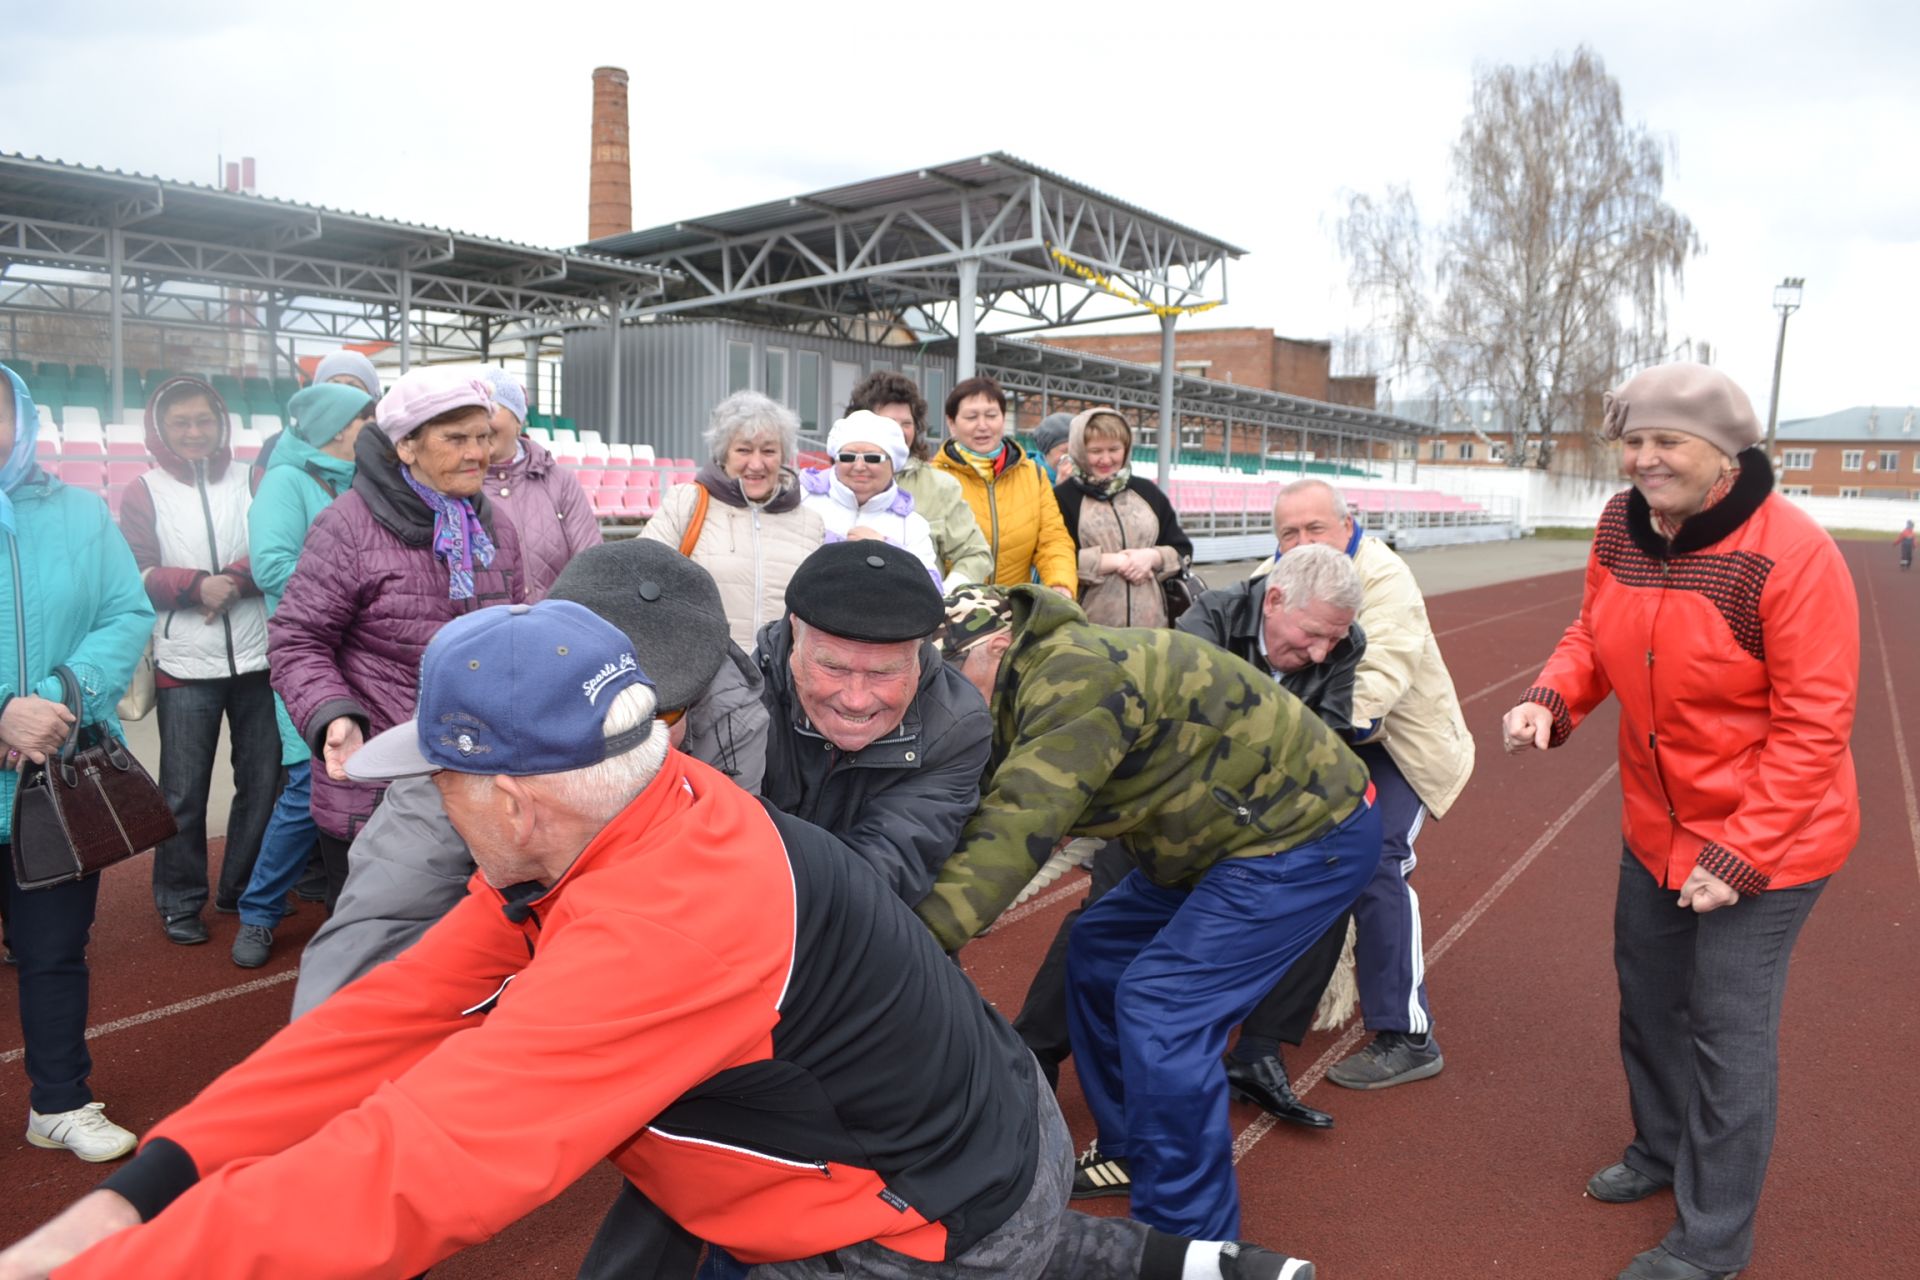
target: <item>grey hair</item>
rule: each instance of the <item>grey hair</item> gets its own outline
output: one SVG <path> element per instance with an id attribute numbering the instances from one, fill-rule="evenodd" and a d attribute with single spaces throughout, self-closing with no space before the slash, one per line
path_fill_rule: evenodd
<path id="1" fill-rule="evenodd" d="M 1278 590 L 1287 609 L 1305 608 L 1316 602 L 1323 602 L 1339 609 L 1358 613 L 1364 598 L 1363 586 L 1351 561 L 1344 553 L 1323 544 L 1307 543 L 1296 547 L 1282 556 L 1267 577 L 1263 594 Z"/>
<path id="2" fill-rule="evenodd" d="M 793 467 L 797 458 L 800 423 L 793 411 L 757 391 L 743 390 L 729 396 L 718 404 L 712 412 L 704 436 L 714 465 L 724 467 L 726 454 L 736 440 L 772 435 L 780 441 L 782 467 Z"/>
<path id="3" fill-rule="evenodd" d="M 561 807 L 598 823 L 608 822 L 655 780 L 665 762 L 670 736 L 667 727 L 655 721 L 647 739 L 623 753 L 590 766 L 566 772 L 539 776 L 534 782 Z M 657 700 L 652 687 L 635 683 L 620 691 L 609 707 L 602 724 L 603 738 L 625 733 L 653 717 Z M 478 801 L 493 784 L 490 775 L 465 775 L 471 796 Z"/>
<path id="4" fill-rule="evenodd" d="M 1338 490 L 1323 480 L 1308 478 L 1292 482 L 1281 487 L 1276 497 L 1276 510 L 1280 502 L 1298 494 L 1312 492 L 1323 492 L 1330 498 L 1336 519 L 1348 519 L 1351 513 L 1347 502 Z"/>

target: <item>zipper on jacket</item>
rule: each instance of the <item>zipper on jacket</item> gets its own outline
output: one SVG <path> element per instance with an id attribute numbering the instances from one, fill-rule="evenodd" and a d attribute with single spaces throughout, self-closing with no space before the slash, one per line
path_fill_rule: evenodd
<path id="1" fill-rule="evenodd" d="M 1124 518 L 1118 506 L 1118 494 L 1109 504 L 1109 508 L 1115 519 L 1122 551 L 1129 549 L 1124 526 Z M 1132 592 L 1134 584 L 1122 577 L 1126 603 L 1125 612 L 1125 625 L 1132 626 Z"/>
<path id="2" fill-rule="evenodd" d="M 1648 749 L 1653 771 L 1660 788 L 1671 825 L 1677 825 L 1677 817 L 1659 754 L 1657 730 L 1658 716 L 1655 683 L 1655 652 L 1650 639 L 1647 651 L 1649 718 Z M 1664 611 L 1670 577 L 1670 565 L 1664 560 L 1661 565 L 1662 582 L 1660 604 L 1656 610 L 1653 629 L 1654 635 L 1659 632 L 1659 617 Z M 1671 834 L 1669 840 L 1669 854 L 1671 849 Z"/>
<path id="3" fill-rule="evenodd" d="M 223 572 L 220 555 L 206 482 L 205 462 L 194 462 L 195 485 L 201 502 L 208 541 L 212 573 L 217 575 Z M 228 663 L 231 678 L 239 675 L 235 653 L 230 615 L 224 608 L 220 616 L 224 631 Z"/>
<path id="4" fill-rule="evenodd" d="M 832 1178 L 832 1172 L 827 1162 L 773 1154 L 763 1151 L 713 1139 L 673 1133 L 655 1126 L 647 1126 L 647 1132 L 667 1141 L 725 1152 L 749 1159 L 791 1169 L 817 1172 L 821 1177 Z"/>
<path id="5" fill-rule="evenodd" d="M 1000 572 L 1000 535 L 998 526 L 995 490 L 999 478 L 996 474 L 985 486 L 989 504 L 991 547 L 993 558 L 993 578 L 996 583 Z"/>
<path id="6" fill-rule="evenodd" d="M 757 637 L 760 629 L 765 623 L 763 616 L 764 592 L 764 569 L 760 533 L 760 509 L 749 503 L 750 525 L 755 572 L 754 577 L 753 612 L 753 634 Z"/>
<path id="7" fill-rule="evenodd" d="M 18 547 L 18 534 L 8 535 L 9 550 L 13 574 L 14 596 L 19 682 L 16 688 L 16 696 L 24 697 L 32 692 L 28 687 L 28 671 L 26 649 L 24 598 L 24 587 Z"/>

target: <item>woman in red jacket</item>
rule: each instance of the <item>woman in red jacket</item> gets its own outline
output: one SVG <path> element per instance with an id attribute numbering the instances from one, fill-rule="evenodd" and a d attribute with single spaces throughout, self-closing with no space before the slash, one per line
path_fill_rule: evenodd
<path id="1" fill-rule="evenodd" d="M 1678 1221 L 1661 1244 L 1634 1259 L 1620 1280 L 1692 1280 L 1727 1276 L 1745 1267 L 1775 1124 L 1778 1022 L 1792 946 L 1828 876 L 1843 864 L 1859 832 L 1858 792 L 1848 742 L 1856 703 L 1859 657 L 1858 609 L 1851 578 L 1830 536 L 1773 491 L 1773 471 L 1758 448 L 1762 431 L 1746 395 L 1719 371 L 1695 364 L 1649 368 L 1607 398 L 1605 435 L 1623 441 L 1623 469 L 1633 487 L 1608 503 L 1595 535 L 1580 614 L 1503 728 L 1508 751 L 1558 746 L 1610 692 L 1618 697 L 1624 848 L 1615 916 L 1622 1049 L 1636 1134 L 1621 1161 L 1596 1173 L 1586 1188 L 1598 1200 L 1629 1203 L 1673 1186 Z"/>

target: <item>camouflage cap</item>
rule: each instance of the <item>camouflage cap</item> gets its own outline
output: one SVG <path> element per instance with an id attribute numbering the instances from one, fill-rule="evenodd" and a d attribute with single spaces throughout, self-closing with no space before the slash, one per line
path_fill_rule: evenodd
<path id="1" fill-rule="evenodd" d="M 1012 626 L 1012 606 L 1005 593 L 995 588 L 970 585 L 951 590 L 944 599 L 946 622 L 936 637 L 944 660 L 959 660 L 971 647 Z"/>

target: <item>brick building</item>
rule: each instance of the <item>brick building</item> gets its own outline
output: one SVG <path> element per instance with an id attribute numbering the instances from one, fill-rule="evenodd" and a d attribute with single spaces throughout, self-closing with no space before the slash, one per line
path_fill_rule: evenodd
<path id="1" fill-rule="evenodd" d="M 1782 491 L 1791 495 L 1819 497 L 1860 497 L 1920 501 L 1920 427 L 1914 408 L 1853 407 L 1818 417 L 1780 422 L 1774 455 Z"/>
<path id="2" fill-rule="evenodd" d="M 1332 376 L 1330 342 L 1279 337 L 1271 329 L 1253 328 L 1187 329 L 1175 328 L 1175 366 L 1178 373 L 1275 391 L 1321 402 L 1375 409 L 1376 379 L 1372 376 Z M 1049 345 L 1157 367 L 1161 356 L 1161 335 L 1156 331 L 1136 334 L 1082 335 L 1036 339 Z"/>

